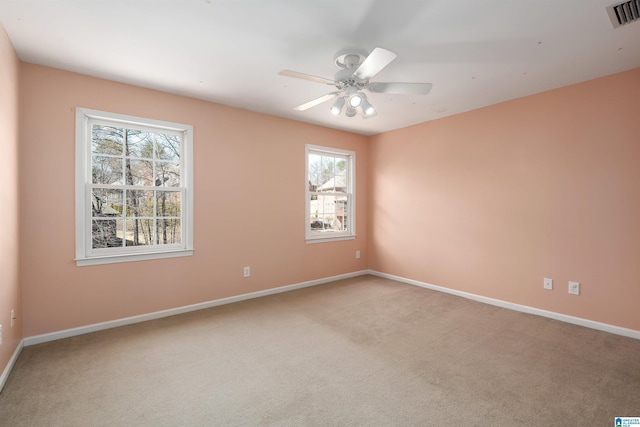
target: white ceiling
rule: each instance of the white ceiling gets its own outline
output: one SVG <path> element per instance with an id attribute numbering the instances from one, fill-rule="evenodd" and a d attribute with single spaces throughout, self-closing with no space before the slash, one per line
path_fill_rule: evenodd
<path id="1" fill-rule="evenodd" d="M 640 67 L 640 21 L 614 29 L 604 8 L 617 0 L 176 0 L 0 0 L 0 20 L 21 60 L 325 126 L 370 135 L 410 125 L 630 69 Z M 399 57 L 371 81 L 433 82 L 433 89 L 427 96 L 372 94 L 368 97 L 379 113 L 371 119 L 330 115 L 331 101 L 300 113 L 291 108 L 336 89 L 319 83 L 279 76 L 278 71 L 288 69 L 332 79 L 338 68 L 332 63 L 335 52 L 350 47 L 370 50 L 379 46 L 395 52 Z"/>

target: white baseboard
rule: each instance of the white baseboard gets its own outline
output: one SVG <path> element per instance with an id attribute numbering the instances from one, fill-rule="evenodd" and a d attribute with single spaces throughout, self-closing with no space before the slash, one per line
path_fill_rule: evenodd
<path id="1" fill-rule="evenodd" d="M 640 331 L 625 328 L 581 318 L 571 316 L 513 303 L 447 288 L 415 280 L 389 274 L 379 272 L 372 270 L 368 270 L 369 274 L 432 290 L 446 293 L 484 303 L 508 309 L 536 315 L 553 319 L 585 327 L 631 338 L 640 339 Z"/>
<path id="2" fill-rule="evenodd" d="M 171 316 L 270 295 L 327 283 L 334 281 L 368 274 L 389 279 L 432 290 L 446 293 L 488 304 L 504 308 L 536 315 L 632 338 L 640 339 L 640 331 L 625 328 L 544 310 L 443 287 L 415 280 L 371 270 L 362 270 L 356 272 L 333 276 L 246 294 L 159 311 L 70 329 L 24 338 L 4 372 L 0 378 L 0 391 L 14 363 L 23 347 L 94 332 Z"/>
<path id="3" fill-rule="evenodd" d="M 24 346 L 24 340 L 21 340 L 15 350 L 13 354 L 5 368 L 0 377 L 0 392 L 2 391 L 7 380 Z"/>
<path id="4" fill-rule="evenodd" d="M 24 346 L 29 346 L 51 341 L 123 326 L 171 316 L 241 301 L 294 290 L 317 285 L 323 284 L 334 281 L 369 274 L 368 269 L 356 272 L 343 274 L 275 288 L 200 303 L 120 319 L 83 326 L 24 338 Z"/>

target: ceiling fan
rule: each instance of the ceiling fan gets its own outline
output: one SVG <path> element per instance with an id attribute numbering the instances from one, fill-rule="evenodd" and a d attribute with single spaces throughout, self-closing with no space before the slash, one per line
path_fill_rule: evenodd
<path id="1" fill-rule="evenodd" d="M 397 57 L 395 53 L 377 46 L 369 55 L 364 51 L 356 49 L 349 49 L 338 52 L 334 57 L 335 65 L 341 68 L 335 75 L 333 80 L 289 70 L 279 71 L 279 75 L 307 80 L 325 84 L 335 86 L 338 90 L 295 107 L 294 110 L 303 111 L 333 99 L 338 98 L 331 108 L 331 112 L 336 115 L 340 115 L 346 104 L 345 116 L 354 117 L 359 110 L 365 119 L 377 115 L 376 111 L 362 90 L 367 90 L 372 93 L 426 95 L 432 87 L 432 83 L 382 82 L 370 82 L 370 80 Z"/>

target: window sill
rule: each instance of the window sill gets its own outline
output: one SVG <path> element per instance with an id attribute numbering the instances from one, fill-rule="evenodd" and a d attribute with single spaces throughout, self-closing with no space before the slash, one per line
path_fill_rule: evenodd
<path id="1" fill-rule="evenodd" d="M 355 240 L 356 236 L 354 235 L 351 235 L 347 236 L 341 236 L 325 237 L 307 238 L 306 241 L 307 244 L 312 244 L 330 242 L 349 240 Z"/>
<path id="2" fill-rule="evenodd" d="M 183 250 L 160 252 L 133 254 L 110 255 L 106 256 L 99 256 L 88 258 L 79 258 L 75 259 L 77 266 L 85 266 L 107 264 L 140 261 L 188 256 L 192 256 L 194 251 L 191 249 L 189 250 Z"/>

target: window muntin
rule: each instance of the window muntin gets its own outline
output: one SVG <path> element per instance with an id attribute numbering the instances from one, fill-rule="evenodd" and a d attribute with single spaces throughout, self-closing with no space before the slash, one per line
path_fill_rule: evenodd
<path id="1" fill-rule="evenodd" d="M 307 172 L 306 201 L 306 241 L 322 241 L 355 237 L 355 185 L 354 181 L 355 153 L 351 151 L 306 145 L 306 168 Z"/>
<path id="2" fill-rule="evenodd" d="M 87 260 L 110 259 L 106 262 L 150 259 L 149 254 L 159 257 L 188 255 L 192 253 L 192 219 L 191 126 L 161 122 L 82 109 L 78 109 L 77 124 L 78 197 L 77 252 L 76 257 L 80 266 Z"/>

